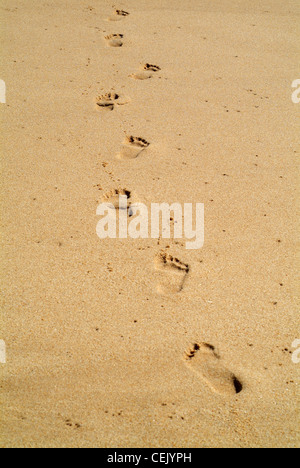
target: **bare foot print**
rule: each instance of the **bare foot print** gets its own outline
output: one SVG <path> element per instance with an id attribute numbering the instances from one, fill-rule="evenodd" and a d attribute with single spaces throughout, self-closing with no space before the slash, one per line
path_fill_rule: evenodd
<path id="1" fill-rule="evenodd" d="M 96 102 L 97 106 L 111 110 L 113 110 L 116 104 L 117 105 L 123 105 L 128 103 L 130 99 L 122 97 L 120 95 L 113 92 L 110 92 L 103 95 L 101 95 L 96 98 Z"/>
<path id="2" fill-rule="evenodd" d="M 105 37 L 106 40 L 108 45 L 111 47 L 122 47 L 123 45 L 123 39 L 124 35 L 122 34 L 112 34 Z"/>
<path id="3" fill-rule="evenodd" d="M 128 190 L 123 188 L 120 188 L 112 190 L 111 191 L 105 194 L 102 198 L 102 202 L 108 205 L 112 205 L 113 208 L 117 210 L 128 210 L 130 209 L 131 199 L 131 192 Z"/>
<path id="4" fill-rule="evenodd" d="M 116 9 L 112 15 L 108 18 L 108 21 L 119 21 L 123 19 L 123 18 L 128 16 L 130 13 L 123 10 Z"/>
<path id="5" fill-rule="evenodd" d="M 117 156 L 118 159 L 134 159 L 138 157 L 141 153 L 143 151 L 151 144 L 144 139 L 139 137 L 127 136 L 125 141 L 122 147 L 120 152 Z"/>
<path id="6" fill-rule="evenodd" d="M 132 78 L 138 80 L 144 80 L 152 78 L 153 74 L 161 70 L 162 69 L 158 66 L 147 63 L 143 65 L 142 64 L 141 71 L 135 73 L 129 76 Z"/>
<path id="7" fill-rule="evenodd" d="M 219 356 L 216 352 L 214 346 L 206 343 L 196 343 L 185 353 L 185 360 L 188 366 L 215 392 L 224 395 L 235 395 L 241 392 L 243 387 L 241 383 L 234 374 L 223 366 Z"/>
<path id="8" fill-rule="evenodd" d="M 119 99 L 119 95 L 115 93 L 109 93 L 102 95 L 98 96 L 96 100 L 96 104 L 100 107 L 110 109 L 108 110 L 113 110 L 118 99 Z"/>
<path id="9" fill-rule="evenodd" d="M 157 291 L 161 294 L 174 294 L 179 292 L 183 289 L 187 274 L 189 273 L 189 265 L 182 262 L 178 259 L 162 251 L 155 259 L 155 268 L 161 273 L 159 282 L 157 287 Z"/>

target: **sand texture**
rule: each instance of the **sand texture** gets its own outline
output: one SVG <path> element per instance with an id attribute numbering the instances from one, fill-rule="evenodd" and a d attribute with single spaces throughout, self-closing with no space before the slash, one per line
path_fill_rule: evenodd
<path id="1" fill-rule="evenodd" d="M 299 175 L 299 104 L 292 103 L 292 82 L 299 77 L 299 1 L 289 0 L 123 0 L 115 6 L 107 0 L 1 0 L 1 78 L 7 85 L 6 103 L 1 103 L 2 201 L 1 209 L 2 253 L 0 338 L 6 342 L 7 362 L 0 365 L 1 416 L 0 447 L 299 447 L 299 364 L 292 362 L 293 344 L 299 337 Z M 98 239 L 96 206 L 105 201 L 129 218 L 133 203 L 203 203 L 205 207 L 205 243 L 201 250 L 186 250 L 186 239 Z M 118 195 L 129 195 L 129 208 L 119 206 Z"/>

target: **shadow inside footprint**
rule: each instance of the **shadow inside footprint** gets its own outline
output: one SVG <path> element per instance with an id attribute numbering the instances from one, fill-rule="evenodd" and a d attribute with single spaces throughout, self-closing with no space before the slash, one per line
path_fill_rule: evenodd
<path id="1" fill-rule="evenodd" d="M 144 151 L 150 144 L 144 139 L 139 137 L 127 136 L 125 141 L 120 151 L 117 156 L 118 159 L 134 159 L 138 157 L 142 151 Z"/>
<path id="2" fill-rule="evenodd" d="M 182 291 L 186 277 L 189 272 L 189 265 L 182 262 L 178 259 L 162 251 L 155 259 L 155 268 L 160 272 L 160 276 L 157 288 L 157 291 L 161 294 L 173 294 Z"/>
<path id="3" fill-rule="evenodd" d="M 161 70 L 161 68 L 159 66 L 147 63 L 143 65 L 143 70 L 151 71 L 156 72 Z"/>
<path id="4" fill-rule="evenodd" d="M 123 45 L 123 40 L 122 40 L 124 36 L 123 34 L 112 34 L 105 37 L 106 40 L 108 45 L 111 47 L 122 47 Z"/>
<path id="5" fill-rule="evenodd" d="M 121 106 L 127 104 L 130 100 L 130 99 L 123 96 L 122 97 L 118 94 L 113 92 L 110 92 L 103 95 L 101 95 L 96 98 L 96 102 L 97 106 L 110 110 L 114 109 L 115 105 Z"/>
<path id="6" fill-rule="evenodd" d="M 115 104 L 119 98 L 119 95 L 115 93 L 106 93 L 108 94 L 101 95 L 97 97 L 96 102 L 97 106 L 111 110 L 113 110 L 115 105 Z"/>
<path id="7" fill-rule="evenodd" d="M 185 359 L 188 366 L 215 392 L 224 395 L 235 395 L 241 392 L 243 388 L 242 384 L 233 373 L 224 367 L 219 356 L 216 352 L 214 346 L 206 343 L 196 343 L 186 352 Z"/>

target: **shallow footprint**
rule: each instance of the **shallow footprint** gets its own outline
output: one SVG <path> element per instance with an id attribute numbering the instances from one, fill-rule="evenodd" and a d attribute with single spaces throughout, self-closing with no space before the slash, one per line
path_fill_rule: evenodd
<path id="1" fill-rule="evenodd" d="M 108 18 L 108 21 L 119 21 L 123 18 L 128 16 L 130 13 L 123 10 L 116 9 L 112 15 Z"/>
<path id="2" fill-rule="evenodd" d="M 162 69 L 158 66 L 147 63 L 142 66 L 142 70 L 131 75 L 129 76 L 132 78 L 138 80 L 144 80 L 152 78 L 153 74 L 161 70 Z"/>
<path id="3" fill-rule="evenodd" d="M 123 34 L 112 34 L 105 37 L 106 40 L 108 45 L 111 47 L 122 47 L 123 45 L 123 40 L 122 40 L 124 36 Z"/>
<path id="4" fill-rule="evenodd" d="M 214 346 L 206 343 L 196 343 L 185 353 L 185 360 L 187 364 L 214 392 L 224 395 L 235 395 L 241 392 L 243 387 L 241 383 L 232 372 L 227 369 L 222 365 L 220 357 L 216 352 Z"/>
<path id="5" fill-rule="evenodd" d="M 146 140 L 139 137 L 127 136 L 125 141 L 120 151 L 117 156 L 118 159 L 134 159 L 138 157 L 142 151 L 143 151 L 151 144 L 146 141 Z"/>
<path id="6" fill-rule="evenodd" d="M 162 251 L 155 259 L 155 266 L 156 270 L 160 271 L 161 275 L 159 283 L 157 287 L 157 291 L 161 294 L 174 294 L 180 292 L 183 288 L 186 277 L 189 272 L 189 265 L 182 262 L 178 259 Z"/>
<path id="7" fill-rule="evenodd" d="M 149 72 L 145 72 L 141 71 L 130 75 L 130 77 L 136 80 L 144 80 L 152 78 L 153 74 L 154 73 Z"/>

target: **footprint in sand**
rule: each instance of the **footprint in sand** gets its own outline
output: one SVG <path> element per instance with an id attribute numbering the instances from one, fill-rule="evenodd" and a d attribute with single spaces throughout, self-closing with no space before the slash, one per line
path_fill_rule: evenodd
<path id="1" fill-rule="evenodd" d="M 105 108 L 111 110 L 113 110 L 119 98 L 119 95 L 115 93 L 109 93 L 102 95 L 98 96 L 96 100 L 96 104 L 100 107 Z"/>
<path id="2" fill-rule="evenodd" d="M 113 110 L 116 104 L 117 105 L 124 105 L 128 103 L 130 99 L 122 97 L 118 94 L 111 92 L 110 92 L 103 95 L 98 96 L 96 99 L 96 103 L 99 107 L 108 109 L 109 110 Z"/>
<path id="3" fill-rule="evenodd" d="M 130 203 L 131 197 L 131 192 L 128 190 L 123 188 L 120 188 L 112 190 L 111 191 L 105 194 L 102 198 L 102 202 L 108 205 L 111 205 L 117 210 L 129 209 L 131 202 Z M 124 197 L 125 198 L 121 198 L 121 205 L 120 202 L 120 197 Z"/>
<path id="4" fill-rule="evenodd" d="M 123 19 L 123 18 L 128 16 L 130 13 L 123 10 L 116 9 L 112 15 L 108 18 L 108 21 L 119 21 Z"/>
<path id="5" fill-rule="evenodd" d="M 144 80 L 152 78 L 153 74 L 161 70 L 162 69 L 158 66 L 147 63 L 143 65 L 142 64 L 141 71 L 135 73 L 129 76 L 132 78 L 138 80 Z"/>
<path id="6" fill-rule="evenodd" d="M 139 201 L 139 200 L 134 193 L 124 188 L 117 188 L 108 192 L 102 197 L 102 201 L 107 207 L 111 209 L 127 211 L 127 216 L 132 218 L 133 214 L 133 208 Z"/>
<path id="7" fill-rule="evenodd" d="M 183 289 L 187 274 L 189 273 L 189 265 L 182 262 L 178 259 L 162 251 L 155 259 L 155 268 L 160 272 L 160 279 L 157 287 L 157 291 L 161 294 L 174 294 L 179 292 Z"/>
<path id="8" fill-rule="evenodd" d="M 243 387 L 241 383 L 234 374 L 223 366 L 220 357 L 216 352 L 214 346 L 206 343 L 196 343 L 187 351 L 184 358 L 188 366 L 215 392 L 224 395 L 235 395 L 241 392 Z"/>
<path id="9" fill-rule="evenodd" d="M 122 146 L 121 151 L 117 154 L 117 159 L 134 159 L 138 157 L 141 153 L 143 151 L 151 144 L 144 139 L 139 137 L 127 136 L 125 141 Z"/>
<path id="10" fill-rule="evenodd" d="M 105 37 L 107 44 L 111 47 L 122 47 L 123 45 L 123 39 L 124 35 L 122 34 L 111 34 Z"/>

